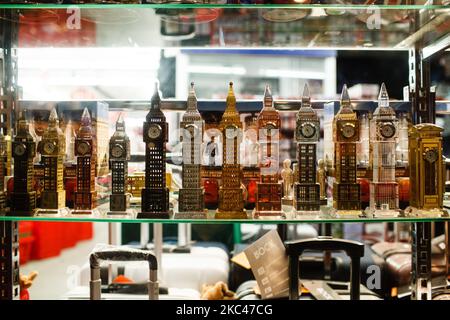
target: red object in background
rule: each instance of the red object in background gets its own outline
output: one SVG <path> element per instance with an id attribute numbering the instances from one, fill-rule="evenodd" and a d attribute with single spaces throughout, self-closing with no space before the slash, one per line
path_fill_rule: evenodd
<path id="1" fill-rule="evenodd" d="M 30 298 L 29 294 L 28 289 L 21 289 L 20 292 L 20 300 L 29 300 Z"/>
<path id="2" fill-rule="evenodd" d="M 66 206 L 70 208 L 73 208 L 73 203 L 74 199 L 73 197 L 76 185 L 76 178 L 72 177 L 66 177 L 65 180 L 66 201 Z"/>
<path id="3" fill-rule="evenodd" d="M 409 177 L 402 177 L 404 178 L 400 178 L 396 181 L 398 182 L 399 194 L 399 201 L 402 202 L 409 202 L 410 194 L 410 182 Z"/>
<path id="4" fill-rule="evenodd" d="M 216 179 L 208 178 L 210 179 L 205 179 L 203 184 L 205 192 L 204 195 L 205 206 L 209 207 L 216 206 L 218 205 L 219 189 L 219 185 L 217 180 Z"/>
<path id="5" fill-rule="evenodd" d="M 253 179 L 249 181 L 246 186 L 247 192 L 247 203 L 255 204 L 256 200 L 256 193 L 257 181 Z"/>
<path id="6" fill-rule="evenodd" d="M 358 178 L 357 180 L 360 185 L 361 195 L 361 202 L 370 202 L 370 183 L 368 179 L 362 178 Z"/>
<path id="7" fill-rule="evenodd" d="M 31 252 L 34 240 L 33 231 L 33 222 L 23 221 L 22 220 L 19 224 L 19 241 L 20 265 L 22 265 L 26 264 L 29 260 L 31 256 Z"/>
<path id="8" fill-rule="evenodd" d="M 87 20 L 80 10 L 53 9 L 51 10 L 47 9 L 45 10 L 27 10 L 22 12 L 20 16 L 19 35 L 19 47 L 81 47 L 94 46 L 96 43 L 96 22 Z"/>

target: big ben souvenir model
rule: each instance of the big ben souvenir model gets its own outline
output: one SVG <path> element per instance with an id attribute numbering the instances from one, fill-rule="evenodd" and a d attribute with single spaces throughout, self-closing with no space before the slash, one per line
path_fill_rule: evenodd
<path id="1" fill-rule="evenodd" d="M 254 213 L 255 218 L 267 216 L 278 216 L 282 215 L 281 199 L 282 195 L 282 186 L 279 180 L 279 132 L 281 124 L 280 116 L 277 110 L 274 109 L 272 95 L 269 86 L 266 86 L 264 97 L 263 107 L 257 119 L 257 129 L 258 139 L 260 146 L 259 158 L 260 174 L 260 180 L 257 184 L 256 199 L 256 207 Z"/>
<path id="2" fill-rule="evenodd" d="M 33 181 L 34 169 L 33 162 L 36 152 L 36 147 L 35 142 L 30 132 L 28 122 L 25 117 L 25 110 L 19 116 L 17 129 L 17 133 L 12 143 L 12 150 L 14 162 L 14 182 L 13 191 L 11 195 L 11 210 L 10 214 L 17 215 L 32 216 L 36 207 L 36 193 L 33 188 Z"/>
<path id="3" fill-rule="evenodd" d="M 126 191 L 126 187 L 128 176 L 128 162 L 130 159 L 130 140 L 125 131 L 125 122 L 121 114 L 116 122 L 116 129 L 109 142 L 109 162 L 112 180 L 112 193 L 110 196 L 110 212 L 107 214 L 114 215 L 126 215 L 129 205 L 129 200 L 130 196 Z"/>
<path id="4" fill-rule="evenodd" d="M 77 214 L 92 214 L 96 204 L 96 199 L 97 195 L 95 189 L 95 147 L 93 137 L 93 129 L 90 115 L 88 110 L 84 109 L 81 120 L 81 124 L 75 139 L 75 154 L 77 163 L 76 172 L 76 189 L 74 193 L 74 209 L 72 213 Z"/>
<path id="5" fill-rule="evenodd" d="M 226 108 L 221 120 L 219 127 L 223 138 L 223 154 L 222 177 L 222 184 L 219 190 L 219 207 L 214 218 L 221 219 L 246 219 L 247 215 L 244 209 L 244 205 L 242 181 L 242 173 L 240 161 L 240 144 L 242 140 L 242 124 L 236 108 L 236 99 L 233 90 L 233 83 L 230 82 L 228 95 L 226 101 Z"/>
<path id="6" fill-rule="evenodd" d="M 398 213 L 398 185 L 395 179 L 395 166 L 396 142 L 398 127 L 398 121 L 394 110 L 389 104 L 389 98 L 383 82 L 379 95 L 377 107 L 370 122 L 370 139 L 372 147 L 372 157 L 373 179 L 370 185 L 370 211 L 376 215 L 389 215 L 396 216 Z"/>
<path id="7" fill-rule="evenodd" d="M 320 126 L 319 119 L 316 112 L 311 105 L 309 90 L 307 85 L 305 84 L 301 105 L 296 120 L 296 130 L 295 134 L 297 143 L 297 153 L 298 167 L 296 181 L 294 185 L 294 210 L 301 214 L 307 212 L 320 210 L 320 185 L 317 181 L 317 171 L 316 167 L 317 163 L 317 146 L 320 136 Z"/>
<path id="8" fill-rule="evenodd" d="M 42 139 L 38 145 L 38 150 L 41 154 L 42 162 L 44 166 L 43 189 L 41 201 L 41 207 L 37 214 L 61 214 L 68 211 L 65 205 L 66 201 L 63 178 L 63 165 L 65 154 L 65 136 L 59 126 L 59 121 L 56 109 L 52 109 L 48 122 L 48 127 L 44 133 Z"/>
<path id="9" fill-rule="evenodd" d="M 408 213 L 425 214 L 442 214 L 444 186 L 444 168 L 442 152 L 442 128 L 433 124 L 424 123 L 412 126 L 409 131 L 409 154 L 410 176 L 410 207 L 405 210 Z"/>
<path id="10" fill-rule="evenodd" d="M 4 182 L 5 178 L 5 160 L 7 149 L 6 139 L 5 138 L 3 134 L 0 129 L 0 214 L 6 212 L 6 201 L 5 186 Z"/>
<path id="11" fill-rule="evenodd" d="M 346 85 L 344 85 L 341 97 L 340 108 L 333 121 L 333 137 L 335 145 L 334 166 L 335 164 L 335 181 L 333 185 L 333 205 L 334 209 L 340 211 L 341 214 L 355 214 L 354 210 L 360 210 L 360 186 L 357 181 L 356 150 L 357 143 L 359 140 L 359 122 L 357 116 L 352 107 Z"/>
<path id="12" fill-rule="evenodd" d="M 201 165 L 202 147 L 204 128 L 204 122 L 197 108 L 197 100 L 194 88 L 194 83 L 192 83 L 187 102 L 187 109 L 183 116 L 180 126 L 181 132 L 180 140 L 182 143 L 182 155 L 183 159 L 182 172 L 182 187 L 179 191 L 179 206 L 176 218 L 206 218 L 206 212 L 204 206 L 204 190 L 201 181 Z"/>
<path id="13" fill-rule="evenodd" d="M 166 143 L 168 140 L 168 125 L 165 117 L 161 109 L 161 101 L 157 84 L 156 84 L 154 93 L 151 100 L 150 110 L 146 117 L 143 128 L 143 139 L 146 145 L 145 162 L 145 188 L 141 190 L 142 202 L 142 211 L 138 214 L 138 218 L 169 218 L 169 191 L 166 185 Z"/>

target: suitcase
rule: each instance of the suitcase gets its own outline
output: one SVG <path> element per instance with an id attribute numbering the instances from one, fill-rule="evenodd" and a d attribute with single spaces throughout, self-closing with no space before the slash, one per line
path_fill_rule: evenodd
<path id="1" fill-rule="evenodd" d="M 350 269 L 350 283 L 333 281 L 314 280 L 304 281 L 303 286 L 309 290 L 310 294 L 306 296 L 302 295 L 302 299 L 322 299 L 327 300 L 332 299 L 347 298 L 347 296 L 352 300 L 359 300 L 362 294 L 365 299 L 380 299 L 376 294 L 361 285 L 360 259 L 364 256 L 364 244 L 355 241 L 338 239 L 333 239 L 330 237 L 321 237 L 314 239 L 295 241 L 290 241 L 285 244 L 288 257 L 289 271 L 289 300 L 299 300 L 299 258 L 306 250 L 323 251 L 343 251 L 351 258 Z"/>
<path id="2" fill-rule="evenodd" d="M 158 274 L 158 264 L 155 256 L 148 251 L 141 250 L 122 247 L 112 247 L 108 246 L 108 247 L 93 251 L 89 257 L 91 279 L 89 283 L 90 299 L 93 300 L 101 300 L 101 289 L 100 266 L 100 260 L 107 261 L 148 261 L 149 267 L 149 279 L 147 283 L 148 294 L 149 300 L 158 300 L 159 293 Z"/>

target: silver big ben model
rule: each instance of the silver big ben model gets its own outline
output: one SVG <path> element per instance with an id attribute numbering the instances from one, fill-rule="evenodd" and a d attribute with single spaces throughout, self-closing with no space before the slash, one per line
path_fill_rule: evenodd
<path id="1" fill-rule="evenodd" d="M 201 165 L 202 147 L 204 128 L 204 122 L 197 108 L 197 100 L 194 88 L 194 83 L 192 83 L 187 102 L 187 109 L 180 123 L 180 132 L 181 130 L 180 140 L 182 143 L 182 155 L 183 159 L 182 172 L 182 187 L 179 191 L 179 208 L 175 218 L 200 219 L 206 219 L 206 212 L 204 206 L 204 190 L 201 184 Z"/>
<path id="2" fill-rule="evenodd" d="M 308 86 L 305 84 L 300 110 L 297 114 L 296 127 L 297 152 L 298 168 L 298 175 L 295 180 L 294 189 L 294 208 L 297 212 L 320 211 L 320 186 L 317 182 L 316 157 L 317 144 L 320 137 L 320 128 L 319 119 L 316 112 L 311 106 L 309 91 Z"/>
<path id="3" fill-rule="evenodd" d="M 126 189 L 128 170 L 128 162 L 130 159 L 130 140 L 125 131 L 125 123 L 121 113 L 116 123 L 116 130 L 109 142 L 109 162 L 112 178 L 112 193 L 110 197 L 110 210 L 109 215 L 126 215 L 132 211 L 128 210 L 130 194 L 127 194 Z"/>
<path id="4" fill-rule="evenodd" d="M 383 82 L 379 95 L 377 107 L 370 122 L 370 141 L 372 145 L 373 173 L 373 180 L 370 185 L 370 211 L 376 215 L 389 215 L 396 216 L 398 213 L 398 185 L 395 179 L 395 165 L 396 143 L 398 128 L 398 121 L 394 110 L 389 104 L 389 99 L 384 82 Z"/>

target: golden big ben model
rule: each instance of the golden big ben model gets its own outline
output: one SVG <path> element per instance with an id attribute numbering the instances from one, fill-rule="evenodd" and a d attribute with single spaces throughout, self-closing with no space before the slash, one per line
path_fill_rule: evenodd
<path id="1" fill-rule="evenodd" d="M 294 208 L 297 212 L 312 211 L 320 211 L 320 185 L 317 181 L 317 173 L 316 166 L 317 158 L 316 154 L 317 150 L 317 146 L 320 136 L 320 126 L 319 119 L 316 112 L 311 106 L 309 90 L 307 84 L 305 84 L 301 105 L 298 114 L 297 112 L 296 127 L 297 153 L 298 167 L 296 181 L 294 185 Z"/>
<path id="2" fill-rule="evenodd" d="M 179 191 L 179 209 L 176 218 L 206 218 L 206 213 L 204 207 L 204 191 L 201 182 L 201 163 L 202 147 L 204 128 L 204 122 L 197 108 L 197 100 L 194 88 L 194 83 L 192 83 L 187 102 L 187 109 L 180 123 L 182 148 L 183 163 L 182 168 L 182 187 Z"/>
<path id="3" fill-rule="evenodd" d="M 168 125 L 165 117 L 161 109 L 161 101 L 157 83 L 151 101 L 150 110 L 146 117 L 143 128 L 143 140 L 146 144 L 145 163 L 145 188 L 141 191 L 142 199 L 142 212 L 138 213 L 138 218 L 169 218 L 169 191 L 166 185 L 166 143 L 168 140 Z"/>
<path id="4" fill-rule="evenodd" d="M 335 210 L 344 211 L 340 213 L 348 211 L 360 210 L 360 186 L 357 182 L 356 151 L 356 145 L 359 140 L 359 122 L 356 113 L 353 111 L 346 85 L 344 85 L 341 97 L 340 108 L 333 121 L 333 139 L 335 143 L 334 157 L 335 173 L 335 181 L 333 185 L 333 206 Z"/>
<path id="5" fill-rule="evenodd" d="M 219 127 L 223 138 L 223 154 L 222 177 L 222 184 L 219 190 L 219 207 L 215 216 L 218 219 L 246 219 L 247 215 L 244 209 L 243 189 L 241 181 L 242 177 L 242 172 L 240 162 L 240 144 L 242 140 L 242 124 L 236 108 L 236 99 L 233 90 L 233 83 L 230 82 L 228 94 L 226 101 L 226 108 L 221 120 Z"/>
<path id="6" fill-rule="evenodd" d="M 398 127 L 398 121 L 394 110 L 389 104 L 389 99 L 384 82 L 380 90 L 377 107 L 370 122 L 370 140 L 372 147 L 373 180 L 370 184 L 370 211 L 376 215 L 398 215 L 398 185 L 395 179 L 395 166 L 396 142 Z"/>
<path id="7" fill-rule="evenodd" d="M 6 140 L 2 132 L 0 130 L 0 214 L 6 211 L 6 198 L 4 181 L 5 179 L 5 160 L 7 149 L 7 147 Z"/>
<path id="8" fill-rule="evenodd" d="M 127 214 L 129 203 L 129 199 L 130 195 L 126 193 L 126 186 L 128 175 L 128 162 L 130 159 L 130 140 L 126 133 L 124 120 L 121 114 L 116 122 L 116 131 L 110 139 L 109 146 L 109 162 L 112 180 L 112 193 L 110 197 L 110 210 L 109 214 Z"/>
<path id="9" fill-rule="evenodd" d="M 256 207 L 254 213 L 254 217 L 274 216 L 278 216 L 282 215 L 281 199 L 282 195 L 282 186 L 280 182 L 278 173 L 279 169 L 279 132 L 281 124 L 281 120 L 278 111 L 273 108 L 273 98 L 269 86 L 266 86 L 264 96 L 263 108 L 257 119 L 258 139 L 260 146 L 259 160 L 260 172 L 260 180 L 257 184 L 256 199 Z"/>
<path id="10" fill-rule="evenodd" d="M 33 181 L 34 169 L 33 162 L 36 152 L 36 145 L 29 129 L 29 125 L 25 117 L 25 111 L 20 112 L 17 129 L 17 133 L 12 143 L 12 150 L 14 162 L 14 184 L 13 191 L 11 195 L 11 215 L 19 215 L 32 216 L 36 207 L 36 193 L 33 189 Z"/>
<path id="11" fill-rule="evenodd" d="M 77 160 L 76 175 L 77 179 L 76 188 L 74 195 L 74 209 L 73 213 L 80 214 L 91 214 L 96 204 L 97 196 L 95 189 L 95 146 L 93 138 L 93 130 L 90 115 L 88 109 L 84 109 L 81 120 L 81 123 L 75 141 L 75 155 Z"/>
<path id="12" fill-rule="evenodd" d="M 412 126 L 409 131 L 409 154 L 410 176 L 410 206 L 413 208 L 409 208 L 405 211 L 420 214 L 430 214 L 435 213 L 439 214 L 442 212 L 444 187 L 444 168 L 442 152 L 442 128 L 433 124 L 424 123 Z"/>
<path id="13" fill-rule="evenodd" d="M 42 139 L 38 145 L 38 150 L 41 154 L 42 162 L 44 165 L 44 182 L 41 203 L 41 208 L 38 212 L 38 214 L 44 213 L 55 214 L 62 213 L 67 211 L 65 204 L 66 200 L 63 179 L 63 165 L 65 154 L 65 136 L 59 126 L 59 121 L 56 109 L 52 109 L 48 122 L 48 127 L 44 133 Z"/>

